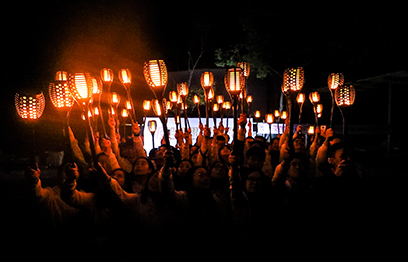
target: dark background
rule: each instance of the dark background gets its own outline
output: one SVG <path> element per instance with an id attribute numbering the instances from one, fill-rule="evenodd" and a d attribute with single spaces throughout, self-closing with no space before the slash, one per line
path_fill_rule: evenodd
<path id="1" fill-rule="evenodd" d="M 196 69 L 223 67 L 231 66 L 243 60 L 251 63 L 251 75 L 248 82 L 249 93 L 253 93 L 255 103 L 264 114 L 279 107 L 281 76 L 286 67 L 304 66 L 306 81 L 303 91 L 307 94 L 313 90 L 322 88 L 322 100 L 325 109 L 322 124 L 328 121 L 331 96 L 325 89 L 328 75 L 333 72 L 343 72 L 346 82 L 355 84 L 357 80 L 407 69 L 406 63 L 407 55 L 406 21 L 403 6 L 393 1 L 365 4 L 331 1 L 240 1 L 232 2 L 216 1 L 176 3 L 169 1 L 47 1 L 21 4 L 16 2 L 7 7 L 8 17 L 3 19 L 4 69 L 1 100 L 2 124 L 1 133 L 3 138 L 0 147 L 4 152 L 21 151 L 31 136 L 31 129 L 17 117 L 13 103 L 15 93 L 33 93 L 44 92 L 47 102 L 44 114 L 36 126 L 39 144 L 45 144 L 44 149 L 58 149 L 58 143 L 48 143 L 59 138 L 63 122 L 48 99 L 48 83 L 52 81 L 56 71 L 89 72 L 97 76 L 104 66 L 113 69 L 116 75 L 112 90 L 124 95 L 124 91 L 116 76 L 120 68 L 129 68 L 133 75 L 132 92 L 136 105 L 153 96 L 146 84 L 142 72 L 143 62 L 152 59 L 164 59 L 169 71 L 189 70 L 202 53 Z M 388 115 L 388 86 L 367 84 L 361 87 L 357 86 L 356 102 L 349 117 L 349 124 L 387 125 Z M 392 116 L 393 130 L 398 130 L 399 119 L 403 117 L 401 109 L 407 94 L 406 85 L 395 87 L 392 103 Z M 311 105 L 306 102 L 304 110 L 305 122 L 313 123 Z M 341 124 L 340 115 L 335 111 L 335 124 Z"/>

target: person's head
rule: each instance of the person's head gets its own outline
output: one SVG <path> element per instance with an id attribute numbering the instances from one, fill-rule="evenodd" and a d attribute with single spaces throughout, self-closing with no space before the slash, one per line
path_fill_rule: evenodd
<path id="1" fill-rule="evenodd" d="M 279 138 L 276 137 L 272 139 L 271 146 L 271 150 L 274 151 L 279 151 Z"/>
<path id="2" fill-rule="evenodd" d="M 157 167 L 157 168 L 161 168 L 163 166 L 164 162 L 164 154 L 166 150 L 166 146 L 165 145 L 161 145 L 156 152 L 154 160 Z"/>
<path id="3" fill-rule="evenodd" d="M 211 166 L 210 171 L 210 178 L 213 179 L 224 179 L 228 177 L 228 167 L 223 163 L 219 161 L 217 161 Z"/>
<path id="4" fill-rule="evenodd" d="M 248 137 L 246 138 L 245 139 L 245 146 L 250 147 L 254 141 L 255 141 L 253 137 Z"/>
<path id="5" fill-rule="evenodd" d="M 305 136 L 303 134 L 299 134 L 293 141 L 293 144 L 295 153 L 305 153 L 306 151 Z"/>
<path id="6" fill-rule="evenodd" d="M 193 167 L 196 162 L 197 162 L 198 154 L 199 154 L 198 150 L 196 151 L 190 156 L 190 160 L 193 164 Z"/>
<path id="7" fill-rule="evenodd" d="M 219 135 L 215 137 L 216 141 L 217 141 L 217 145 L 220 147 L 224 146 L 226 143 L 225 137 L 223 135 Z"/>
<path id="8" fill-rule="evenodd" d="M 219 159 L 224 163 L 228 163 L 228 158 L 231 154 L 232 151 L 231 150 L 228 146 L 225 145 L 223 146 L 219 149 Z"/>
<path id="9" fill-rule="evenodd" d="M 245 186 L 246 192 L 251 193 L 253 193 L 260 192 L 262 188 L 264 181 L 264 176 L 263 172 L 259 170 L 255 170 L 255 171 L 250 172 L 245 181 Z"/>
<path id="10" fill-rule="evenodd" d="M 288 178 L 294 180 L 296 180 L 301 179 L 306 177 L 309 165 L 309 160 L 308 156 L 304 153 L 294 153 L 292 157 L 289 160 L 290 164 L 288 172 Z"/>
<path id="11" fill-rule="evenodd" d="M 127 159 L 130 163 L 134 163 L 135 159 L 137 156 L 135 149 L 134 151 L 133 139 L 126 139 L 125 142 L 123 142 L 119 144 L 120 154 L 122 157 Z"/>
<path id="12" fill-rule="evenodd" d="M 107 174 L 111 174 L 112 172 L 112 168 L 110 164 L 109 158 L 106 154 L 102 152 L 103 153 L 98 154 L 97 157 L 97 161 L 100 163 L 107 173 Z"/>
<path id="13" fill-rule="evenodd" d="M 148 175 L 154 172 L 154 166 L 150 159 L 149 159 L 145 157 L 139 157 L 135 162 L 133 166 L 133 174 L 137 176 L 142 175 Z"/>
<path id="14" fill-rule="evenodd" d="M 189 160 L 183 160 L 178 167 L 177 172 L 177 176 L 181 177 L 185 177 L 186 173 L 193 167 L 193 163 Z"/>
<path id="15" fill-rule="evenodd" d="M 109 149 L 111 146 L 111 141 L 109 139 L 103 138 L 102 137 L 100 145 L 101 149 L 101 150 L 105 152 L 105 150 Z"/>
<path id="16" fill-rule="evenodd" d="M 194 188 L 199 189 L 209 189 L 210 185 L 210 178 L 206 169 L 202 167 L 197 167 L 193 169 L 192 176 L 192 184 Z"/>
<path id="17" fill-rule="evenodd" d="M 249 167 L 250 168 L 256 170 L 260 170 L 264 167 L 263 166 L 266 156 L 265 150 L 263 148 L 255 146 L 254 146 L 250 148 L 249 148 L 246 155 L 247 157 L 247 163 Z"/>
<path id="18" fill-rule="evenodd" d="M 125 188 L 126 186 L 126 179 L 127 175 L 125 171 L 122 169 L 119 168 L 112 171 L 111 177 L 115 179 L 122 188 Z"/>
<path id="19" fill-rule="evenodd" d="M 336 143 L 332 145 L 331 144 L 328 150 L 328 162 L 335 168 L 344 160 L 349 160 L 349 157 L 343 143 Z"/>

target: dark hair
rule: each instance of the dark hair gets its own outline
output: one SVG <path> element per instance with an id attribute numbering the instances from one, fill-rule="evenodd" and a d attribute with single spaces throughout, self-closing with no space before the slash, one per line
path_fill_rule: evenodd
<path id="1" fill-rule="evenodd" d="M 227 164 L 228 166 L 228 163 L 224 161 L 223 157 L 222 159 L 221 157 L 221 153 L 222 149 L 227 148 L 231 151 L 232 151 L 230 147 L 226 145 L 224 145 L 220 147 L 218 151 L 218 157 L 220 161 L 224 164 Z"/>
<path id="2" fill-rule="evenodd" d="M 327 153 L 328 158 L 334 157 L 336 151 L 342 149 L 346 148 L 345 147 L 343 143 L 341 142 L 337 143 L 336 143 L 330 146 L 329 147 Z"/>
<path id="3" fill-rule="evenodd" d="M 124 173 L 125 179 L 125 191 L 129 193 L 133 193 L 132 185 L 130 180 L 129 177 L 129 173 L 123 169 L 121 168 L 117 168 L 113 170 L 112 171 L 110 176 L 112 176 L 113 175 L 115 171 L 122 171 Z"/>
<path id="4" fill-rule="evenodd" d="M 148 163 L 149 167 L 152 171 L 146 176 L 148 176 L 144 184 L 142 187 L 140 194 L 141 196 L 140 200 L 142 204 L 146 203 L 147 199 L 150 194 L 149 190 L 148 189 L 148 185 L 150 178 L 155 174 L 155 170 L 156 171 L 153 163 L 149 158 L 145 157 L 138 157 L 134 163 L 132 169 L 132 175 L 135 176 L 133 171 L 137 161 L 140 159 L 145 159 Z"/>
<path id="5" fill-rule="evenodd" d="M 153 171 L 150 174 L 150 175 L 155 172 L 155 167 L 153 163 L 149 158 L 145 157 L 138 157 L 135 161 L 132 166 L 132 170 L 131 173 L 134 177 L 134 168 L 136 164 L 136 162 L 140 159 L 144 159 L 148 162 L 149 168 Z"/>
<path id="6" fill-rule="evenodd" d="M 254 146 L 250 148 L 249 148 L 246 155 L 248 159 L 252 156 L 254 156 L 258 158 L 262 161 L 265 161 L 266 156 L 265 149 L 261 147 L 258 147 Z"/>

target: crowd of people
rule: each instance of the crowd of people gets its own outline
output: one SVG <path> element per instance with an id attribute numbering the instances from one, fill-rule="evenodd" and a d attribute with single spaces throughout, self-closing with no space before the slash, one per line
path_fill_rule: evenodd
<path id="1" fill-rule="evenodd" d="M 41 170 L 36 166 L 29 166 L 26 172 L 27 182 L 32 189 L 32 196 L 38 200 L 44 228 L 43 234 L 73 247 L 101 247 L 105 250 L 114 249 L 118 255 L 136 258 L 166 258 L 170 253 L 175 256 L 215 257 L 226 253 L 230 258 L 256 254 L 321 249 L 331 247 L 346 248 L 358 229 L 359 213 L 362 203 L 362 187 L 360 170 L 350 154 L 350 148 L 343 143 L 341 136 L 336 136 L 332 129 L 322 130 L 317 129 L 311 140 L 307 141 L 299 126 L 293 137 L 289 137 L 289 124 L 283 134 L 267 142 L 264 137 L 246 133 L 247 118 L 242 113 L 238 121 L 238 140 L 228 144 L 229 139 L 222 125 L 212 130 L 201 125 L 197 143 L 192 145 L 191 133 L 180 131 L 176 132 L 177 146 L 168 149 L 164 143 L 147 154 L 143 147 L 143 141 L 138 123 L 133 123 L 131 137 L 120 138 L 113 118 L 109 119 L 109 137 L 104 137 L 95 132 L 94 139 L 97 162 L 92 160 L 89 140 L 81 146 L 70 129 L 71 150 L 58 170 L 58 184 L 53 187 L 41 187 Z"/>

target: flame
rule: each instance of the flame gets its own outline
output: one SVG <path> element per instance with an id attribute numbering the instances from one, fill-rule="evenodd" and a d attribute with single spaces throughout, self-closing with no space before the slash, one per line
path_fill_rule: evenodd
<path id="1" fill-rule="evenodd" d="M 224 101 L 225 107 L 226 110 L 230 110 L 232 106 L 230 101 L 226 101 L 225 103 Z"/>
<path id="2" fill-rule="evenodd" d="M 155 86 L 161 86 L 163 85 L 162 80 L 160 73 L 159 65 L 157 60 L 150 60 L 149 63 L 149 70 L 150 76 L 152 81 Z"/>
<path id="3" fill-rule="evenodd" d="M 221 95 L 217 95 L 216 100 L 217 98 L 217 103 L 220 104 L 222 104 L 224 101 L 224 97 Z"/>
<path id="4" fill-rule="evenodd" d="M 281 114 L 281 119 L 285 120 L 287 117 L 287 112 L 286 111 L 282 111 Z"/>
<path id="5" fill-rule="evenodd" d="M 315 130 L 314 132 L 314 126 L 309 126 L 308 130 L 308 134 L 314 134 Z"/>
<path id="6" fill-rule="evenodd" d="M 260 118 L 261 116 L 261 114 L 259 110 L 256 110 L 255 113 L 255 118 Z"/>
<path id="7" fill-rule="evenodd" d="M 126 108 L 127 110 L 131 110 L 132 108 L 131 102 L 128 100 L 126 100 Z"/>
<path id="8" fill-rule="evenodd" d="M 63 71 L 58 71 L 56 74 L 56 81 L 68 81 L 68 76 L 67 72 Z"/>
<path id="9" fill-rule="evenodd" d="M 121 82 L 124 84 L 130 84 L 131 82 L 131 78 L 130 71 L 127 69 L 122 69 L 120 70 Z"/>
<path id="10" fill-rule="evenodd" d="M 151 101 L 149 100 L 144 100 L 143 104 L 143 108 L 145 111 L 149 111 L 151 107 Z"/>
<path id="11" fill-rule="evenodd" d="M 29 119 L 34 120 L 39 119 L 42 115 L 45 108 L 45 98 L 42 92 L 41 93 L 34 96 L 35 97 L 29 96 L 21 96 L 18 94 L 16 94 L 15 99 L 15 104 L 17 112 L 22 119 Z"/>
<path id="12" fill-rule="evenodd" d="M 272 124 L 274 120 L 273 114 L 266 114 L 266 121 L 268 124 Z"/>
<path id="13" fill-rule="evenodd" d="M 119 103 L 119 99 L 117 93 L 116 92 L 112 92 L 112 103 L 114 104 L 118 104 Z"/>
<path id="14" fill-rule="evenodd" d="M 208 93 L 208 98 L 206 99 L 211 100 L 214 98 L 214 90 L 211 88 Z"/>
<path id="15" fill-rule="evenodd" d="M 102 81 L 107 82 L 112 82 L 113 80 L 113 73 L 111 69 L 105 68 L 101 70 L 101 73 Z"/>
<path id="16" fill-rule="evenodd" d="M 297 97 L 297 101 L 299 104 L 303 104 L 305 100 L 305 94 L 303 93 L 299 93 Z"/>
<path id="17" fill-rule="evenodd" d="M 248 95 L 250 96 L 247 96 L 246 100 L 248 104 L 252 103 L 253 99 L 252 95 Z"/>
<path id="18" fill-rule="evenodd" d="M 89 98 L 88 86 L 87 83 L 85 75 L 86 74 L 78 73 L 76 74 L 75 75 L 75 87 L 81 99 Z"/>
<path id="19" fill-rule="evenodd" d="M 123 118 L 127 118 L 129 114 L 128 115 L 128 111 L 125 107 L 123 110 L 122 108 L 122 113 L 121 114 Z"/>
<path id="20" fill-rule="evenodd" d="M 178 99 L 177 92 L 175 91 L 170 91 L 169 94 L 169 99 L 172 103 L 176 103 Z"/>
<path id="21" fill-rule="evenodd" d="M 199 104 L 200 103 L 200 99 L 199 96 L 195 95 L 194 95 L 193 99 L 195 104 Z"/>
<path id="22" fill-rule="evenodd" d="M 150 132 L 154 132 L 156 131 L 156 127 L 157 125 L 156 121 L 152 120 L 148 121 L 148 127 Z"/>

